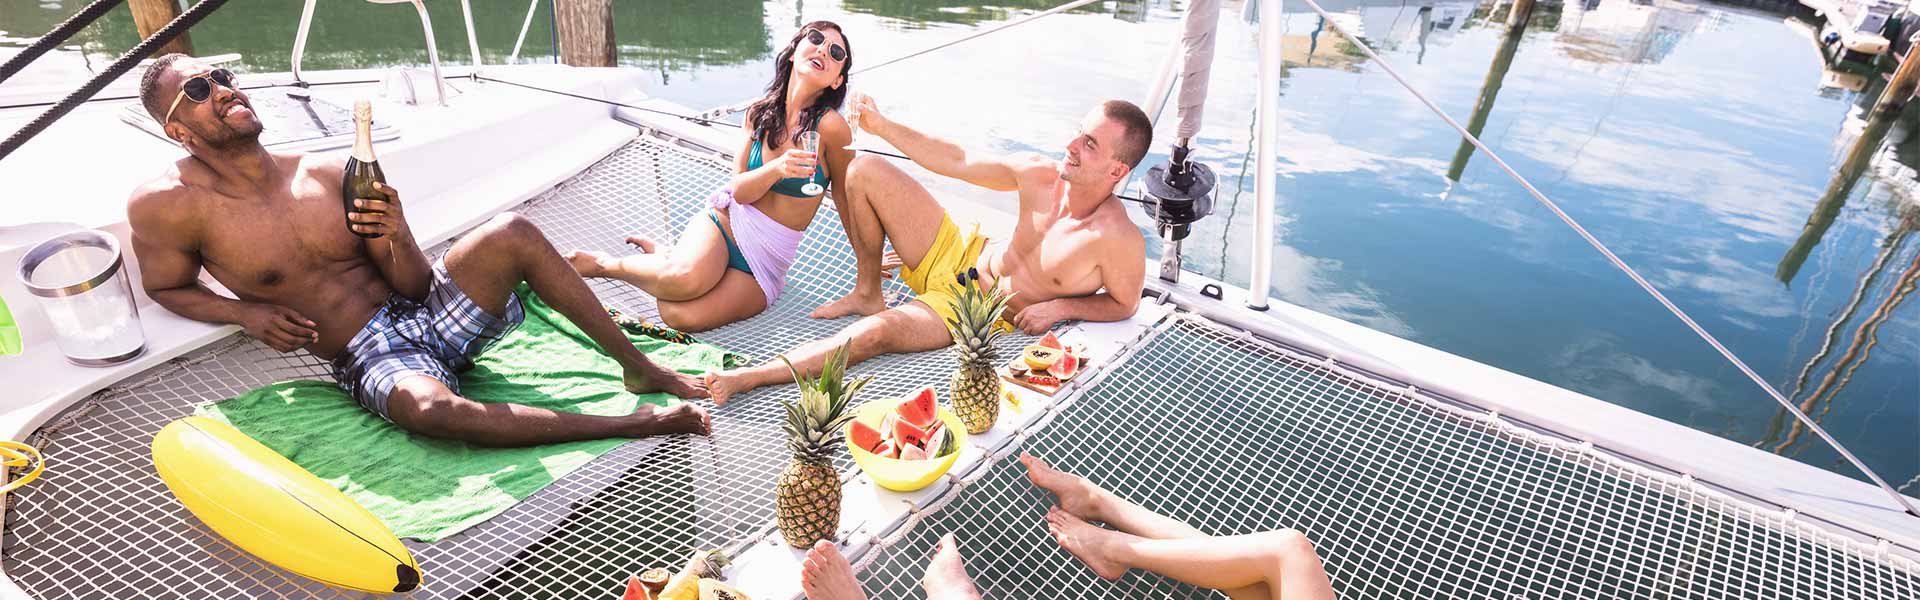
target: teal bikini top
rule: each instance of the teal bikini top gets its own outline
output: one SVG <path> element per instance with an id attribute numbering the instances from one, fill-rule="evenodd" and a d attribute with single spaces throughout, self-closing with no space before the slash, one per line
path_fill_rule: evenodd
<path id="1" fill-rule="evenodd" d="M 810 178 L 782 178 L 771 187 L 769 191 L 792 197 L 806 198 L 812 196 L 802 191 L 803 186 L 808 182 Z M 751 170 L 759 168 L 763 165 L 762 152 L 762 143 L 756 139 L 752 146 L 747 168 Z M 823 188 L 829 187 L 830 179 L 825 168 L 816 168 L 815 173 L 811 180 L 818 182 Z M 816 119 L 816 131 L 818 121 Z"/>

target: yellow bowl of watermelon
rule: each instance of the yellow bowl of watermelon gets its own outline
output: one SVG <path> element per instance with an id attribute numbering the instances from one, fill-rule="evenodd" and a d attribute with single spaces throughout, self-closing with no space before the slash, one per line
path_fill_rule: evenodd
<path id="1" fill-rule="evenodd" d="M 919 490 L 932 484 L 950 469 L 959 456 L 967 438 L 965 427 L 955 414 L 937 405 L 931 388 L 926 388 L 907 399 L 872 401 L 856 409 L 856 419 L 847 426 L 848 447 L 856 463 L 875 483 L 887 489 L 904 492 Z"/>

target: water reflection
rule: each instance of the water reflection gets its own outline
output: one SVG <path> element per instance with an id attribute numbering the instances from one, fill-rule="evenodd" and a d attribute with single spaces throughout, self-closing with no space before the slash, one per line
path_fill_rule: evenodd
<path id="1" fill-rule="evenodd" d="M 695 67 L 736 65 L 766 58 L 772 53 L 771 33 L 766 25 L 765 4 L 756 0 L 649 0 L 645 2 L 614 2 L 616 41 L 619 45 L 619 61 L 622 66 L 638 66 L 661 73 L 664 80 L 670 73 Z"/>

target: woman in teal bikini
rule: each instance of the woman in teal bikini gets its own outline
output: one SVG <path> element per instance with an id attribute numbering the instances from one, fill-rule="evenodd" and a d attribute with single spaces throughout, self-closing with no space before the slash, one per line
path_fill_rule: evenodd
<path id="1" fill-rule="evenodd" d="M 668 326 L 684 331 L 704 331 L 760 314 L 778 298 L 804 232 L 824 196 L 803 191 L 809 182 L 832 187 L 835 197 L 844 197 L 839 184 L 853 155 L 845 148 L 852 139 L 848 125 L 837 111 L 844 103 L 852 57 L 849 43 L 835 23 L 818 21 L 805 25 L 775 58 L 775 75 L 764 96 L 748 108 L 743 127 L 749 138 L 736 157 L 736 175 L 709 199 L 710 210 L 689 220 L 675 245 L 668 248 L 636 235 L 627 239 L 643 253 L 622 257 L 576 250 L 567 257 L 583 277 L 611 277 L 631 283 L 657 299 L 661 318 Z M 802 149 L 798 139 L 809 130 L 820 133 L 820 156 Z"/>

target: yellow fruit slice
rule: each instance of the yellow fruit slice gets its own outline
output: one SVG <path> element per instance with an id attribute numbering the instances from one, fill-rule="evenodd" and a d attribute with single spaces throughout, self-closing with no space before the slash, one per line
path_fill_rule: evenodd
<path id="1" fill-rule="evenodd" d="M 698 584 L 700 600 L 751 600 L 747 595 L 719 580 L 707 578 L 699 580 Z"/>
<path id="2" fill-rule="evenodd" d="M 1029 346 L 1023 351 L 1022 358 L 1029 368 L 1033 370 L 1044 370 L 1054 365 L 1064 354 L 1063 350 L 1041 346 Z"/>

